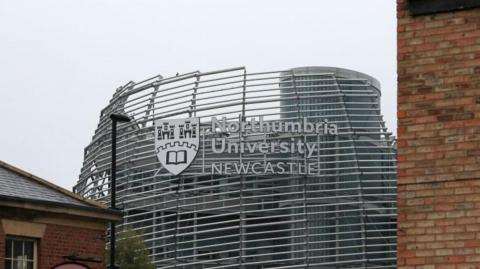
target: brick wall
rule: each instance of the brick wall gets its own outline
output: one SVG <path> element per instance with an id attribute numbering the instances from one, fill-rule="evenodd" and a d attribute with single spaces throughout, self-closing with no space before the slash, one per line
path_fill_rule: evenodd
<path id="1" fill-rule="evenodd" d="M 398 269 L 480 269 L 480 9 L 476 9 L 414 17 L 409 16 L 406 0 L 397 0 L 398 30 L 398 233 Z"/>
<path id="2" fill-rule="evenodd" d="M 80 257 L 89 257 L 104 260 L 105 246 L 104 235 L 104 231 L 50 224 L 46 227 L 44 238 L 40 239 L 39 252 L 40 261 L 39 268 L 51 268 L 56 265 L 65 261 L 64 256 L 68 256 L 73 254 Z M 90 263 L 86 263 L 93 269 L 98 269 L 105 268 L 104 264 Z"/>
<path id="3" fill-rule="evenodd" d="M 54 266 L 67 261 L 63 258 L 64 256 L 75 255 L 81 257 L 89 257 L 104 260 L 105 250 L 104 231 L 98 230 L 74 227 L 60 225 L 48 224 L 43 237 L 38 240 L 38 269 L 50 269 Z M 0 269 L 4 269 L 5 240 L 5 234 L 2 232 L 0 224 Z M 102 263 L 84 263 L 92 269 L 104 269 L 105 265 Z"/>
<path id="4" fill-rule="evenodd" d="M 4 263 L 5 253 L 5 235 L 2 228 L 2 225 L 0 225 L 0 269 L 4 269 L 5 265 Z"/>

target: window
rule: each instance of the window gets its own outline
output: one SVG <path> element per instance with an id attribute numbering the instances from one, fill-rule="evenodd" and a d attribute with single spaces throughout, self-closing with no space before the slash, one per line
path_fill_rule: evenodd
<path id="1" fill-rule="evenodd" d="M 447 1 L 425 0 L 414 0 L 416 1 L 411 0 L 409 3 L 409 9 L 413 16 L 418 15 L 432 14 L 444 12 L 449 12 L 471 8 L 480 7 L 480 0 L 453 0 Z"/>
<path id="2" fill-rule="evenodd" d="M 33 239 L 17 237 L 7 237 L 6 244 L 5 269 L 37 269 L 37 264 L 36 241 Z"/>

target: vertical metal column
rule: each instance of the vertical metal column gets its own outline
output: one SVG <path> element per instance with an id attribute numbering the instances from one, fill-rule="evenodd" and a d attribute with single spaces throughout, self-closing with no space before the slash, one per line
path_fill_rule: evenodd
<path id="1" fill-rule="evenodd" d="M 130 120 L 129 116 L 118 114 L 110 114 L 111 124 L 111 170 L 110 191 L 110 195 L 111 199 L 110 204 L 111 209 L 116 210 L 116 150 L 117 122 L 129 122 Z M 110 268 L 112 269 L 116 268 L 115 265 L 115 251 L 116 235 L 115 222 L 111 220 L 110 227 L 111 238 L 110 241 Z"/>
<path id="2" fill-rule="evenodd" d="M 116 131 L 117 123 L 112 114 L 111 119 L 112 119 L 111 126 L 112 130 L 111 131 L 111 175 L 110 186 L 111 194 L 110 192 L 111 200 L 110 205 L 111 209 L 116 209 Z M 110 223 L 110 269 L 116 268 L 115 263 L 115 254 L 116 230 L 115 221 L 112 220 Z"/>
<path id="3" fill-rule="evenodd" d="M 244 246 L 245 242 L 245 233 L 244 229 L 245 223 L 244 203 L 243 190 L 245 187 L 244 183 L 245 177 L 242 172 L 240 175 L 240 187 L 239 200 L 240 198 L 239 205 L 239 235 L 240 239 L 239 246 L 239 269 L 243 269 L 243 258 L 245 255 L 244 251 L 246 250 Z M 241 125 L 246 119 L 245 113 L 246 97 L 246 75 L 247 77 L 246 69 L 244 69 L 243 81 L 242 98 L 242 113 L 239 119 Z M 242 143 L 243 141 L 243 133 L 240 129 L 239 136 L 239 142 Z M 239 162 L 242 163 L 242 154 L 239 150 Z"/>
<path id="4" fill-rule="evenodd" d="M 357 136 L 356 132 L 353 128 L 352 124 L 352 120 L 349 115 L 346 105 L 346 95 L 341 89 L 336 76 L 334 76 L 336 88 L 340 96 L 341 104 L 344 110 L 351 134 L 352 145 L 355 159 L 356 170 L 358 171 L 357 180 L 358 187 L 357 189 L 358 197 L 360 204 L 360 212 L 361 232 L 360 230 L 362 245 L 362 268 L 365 268 L 367 259 L 366 254 L 366 225 L 365 220 L 367 216 L 365 210 L 365 203 L 363 195 L 363 187 L 361 182 L 363 173 L 360 168 L 359 158 L 358 151 L 356 145 L 356 140 Z"/>
<path id="5" fill-rule="evenodd" d="M 191 103 L 189 111 L 189 117 L 192 117 L 192 114 L 195 118 L 196 116 L 196 103 L 197 93 L 200 77 L 199 73 L 198 71 L 195 75 L 196 79 L 193 90 L 192 96 Z M 193 114 L 192 112 L 193 110 Z"/>

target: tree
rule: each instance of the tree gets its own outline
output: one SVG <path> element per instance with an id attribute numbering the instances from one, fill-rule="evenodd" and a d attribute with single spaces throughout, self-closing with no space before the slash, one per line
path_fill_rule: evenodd
<path id="1" fill-rule="evenodd" d="M 120 269 L 155 269 L 155 266 L 151 263 L 145 243 L 141 234 L 137 233 L 130 228 L 126 228 L 121 232 L 119 234 L 119 239 L 116 244 L 116 263 Z M 109 265 L 110 256 L 108 250 L 107 261 L 107 265 Z"/>

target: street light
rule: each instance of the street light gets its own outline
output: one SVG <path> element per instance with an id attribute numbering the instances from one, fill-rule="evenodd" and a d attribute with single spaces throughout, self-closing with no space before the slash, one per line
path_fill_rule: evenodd
<path id="1" fill-rule="evenodd" d="M 121 114 L 111 114 L 110 118 L 112 122 L 111 135 L 111 170 L 110 191 L 111 201 L 110 205 L 111 209 L 116 210 L 116 140 L 117 122 L 129 122 L 132 120 L 128 116 Z M 116 236 L 115 225 L 115 221 L 112 220 L 110 224 L 110 231 L 111 235 L 110 240 L 110 269 L 115 269 L 115 246 Z"/>

